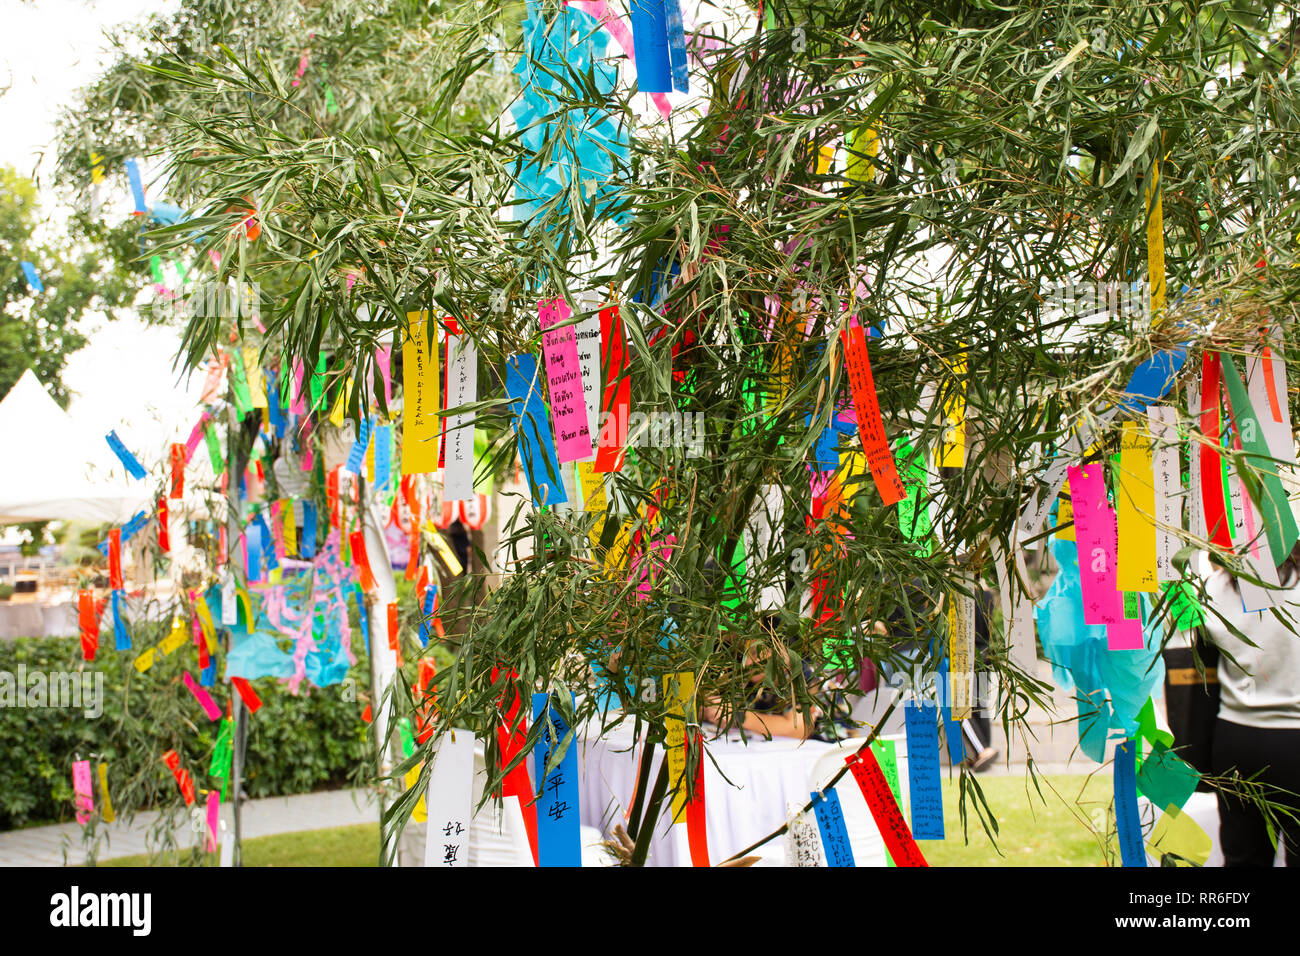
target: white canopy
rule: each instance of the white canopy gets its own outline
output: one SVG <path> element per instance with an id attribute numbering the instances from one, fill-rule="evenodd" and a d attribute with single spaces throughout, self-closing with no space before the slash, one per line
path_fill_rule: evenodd
<path id="1" fill-rule="evenodd" d="M 124 523 L 150 503 L 150 492 L 147 481 L 128 478 L 103 437 L 84 434 L 29 369 L 0 403 L 0 447 L 5 458 L 0 466 L 0 525 L 43 520 L 67 520 L 100 523 Z"/>

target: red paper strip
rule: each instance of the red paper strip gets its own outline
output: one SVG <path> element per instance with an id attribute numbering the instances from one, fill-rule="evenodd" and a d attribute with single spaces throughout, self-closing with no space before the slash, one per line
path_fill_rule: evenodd
<path id="1" fill-rule="evenodd" d="M 697 755 L 695 775 L 693 786 L 693 797 L 686 805 L 686 820 L 689 850 L 693 867 L 710 867 L 710 863 L 707 838 L 702 737 L 700 731 L 695 731 L 693 737 Z"/>
<path id="2" fill-rule="evenodd" d="M 417 716 L 416 731 L 416 742 L 425 743 L 434 732 L 434 709 L 436 702 L 435 692 L 429 687 L 436 676 L 436 666 L 432 658 L 420 658 L 418 669 L 417 680 L 412 689 Z"/>
<path id="3" fill-rule="evenodd" d="M 169 530 L 169 516 L 168 499 L 164 497 L 158 500 L 158 529 L 157 534 L 159 550 L 165 553 L 170 551 Z"/>
<path id="4" fill-rule="evenodd" d="M 164 754 L 162 758 L 173 774 L 181 791 L 187 806 L 195 804 L 196 799 L 194 785 L 189 771 L 179 767 L 179 757 L 174 749 Z"/>
<path id="5" fill-rule="evenodd" d="M 187 446 L 182 443 L 172 443 L 170 451 L 171 479 L 169 497 L 173 499 L 183 499 L 184 487 L 184 471 L 187 458 Z"/>
<path id="6" fill-rule="evenodd" d="M 363 531 L 355 530 L 349 536 L 350 549 L 354 565 L 358 570 L 360 585 L 363 591 L 369 592 L 375 588 L 375 580 L 368 560 Z"/>
<path id="7" fill-rule="evenodd" d="M 330 515 L 330 521 L 331 527 L 341 527 L 341 513 L 339 499 L 339 469 L 335 468 L 328 473 L 326 477 L 327 504 Z"/>
<path id="8" fill-rule="evenodd" d="M 1283 419 L 1274 377 L 1272 352 L 1268 345 L 1264 345 L 1262 351 L 1263 369 L 1267 394 L 1273 421 L 1277 423 L 1283 423 Z"/>
<path id="9" fill-rule="evenodd" d="M 110 590 L 118 590 L 124 588 L 121 560 L 121 528 L 114 528 L 109 531 L 108 558 L 110 585 Z"/>
<path id="10" fill-rule="evenodd" d="M 405 579 L 414 581 L 417 577 L 420 561 L 420 546 L 419 513 L 418 508 L 412 511 L 412 518 L 408 534 L 409 538 L 409 548 L 408 561 L 405 573 Z"/>
<path id="11" fill-rule="evenodd" d="M 885 505 L 890 506 L 901 500 L 906 494 L 886 438 L 864 334 L 860 325 L 854 324 L 842 335 L 846 356 L 846 365 L 858 423 L 861 441 L 874 481 Z"/>
<path id="12" fill-rule="evenodd" d="M 1209 441 L 1200 449 L 1200 481 L 1205 520 L 1210 539 L 1218 548 L 1231 549 L 1232 545 L 1229 530 L 1223 486 L 1220 448 L 1220 408 L 1221 368 L 1218 353 L 1207 350 L 1203 355 L 1203 369 L 1201 395 L 1201 415 L 1200 430 Z"/>
<path id="13" fill-rule="evenodd" d="M 241 677 L 231 677 L 231 682 L 250 714 L 256 712 L 262 704 L 259 696 L 246 679 Z"/>
<path id="14" fill-rule="evenodd" d="M 509 671 L 509 687 L 500 700 L 505 713 L 505 719 L 497 728 L 499 767 L 505 767 L 523 751 L 527 733 L 527 712 L 520 713 L 520 697 L 514 682 L 517 676 L 516 672 Z M 538 860 L 536 808 L 524 758 L 520 760 L 504 779 L 501 794 L 506 797 L 515 796 L 519 798 L 524 817 L 524 821 L 535 864 Z M 500 667 L 493 667 L 491 680 L 494 684 L 501 672 Z M 510 702 L 508 709 L 504 705 L 508 698 Z M 513 734 L 508 729 L 515 726 Z"/>
<path id="15" fill-rule="evenodd" d="M 875 756 L 868 747 L 846 759 L 872 814 L 873 819 L 896 866 L 901 867 L 923 867 L 928 865 L 921 853 L 900 811 L 894 796 Z"/>
<path id="16" fill-rule="evenodd" d="M 98 621 L 93 593 L 89 590 L 83 589 L 78 592 L 78 610 L 83 656 L 86 661 L 93 661 L 98 647 Z"/>
<path id="17" fill-rule="evenodd" d="M 630 410 L 630 375 L 626 374 L 628 367 L 628 353 L 624 337 L 624 328 L 617 304 L 604 307 L 599 313 L 601 341 L 601 373 L 604 384 L 600 420 L 597 424 L 599 434 L 594 469 L 597 474 L 622 471 L 625 455 L 623 446 L 626 440 Z"/>

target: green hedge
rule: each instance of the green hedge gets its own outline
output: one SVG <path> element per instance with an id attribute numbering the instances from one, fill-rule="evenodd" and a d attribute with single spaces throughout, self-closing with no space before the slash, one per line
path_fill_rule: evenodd
<path id="1" fill-rule="evenodd" d="M 179 789 L 160 755 L 174 748 L 201 789 L 214 784 L 207 774 L 218 725 L 209 721 L 180 678 L 185 667 L 197 674 L 194 648 L 189 644 L 140 675 L 132 666 L 138 650 L 157 644 L 163 635 L 132 630 L 136 651 L 116 653 L 109 632 L 93 663 L 84 662 L 78 638 L 23 638 L 0 641 L 0 670 L 15 675 L 21 662 L 28 670 L 76 672 L 87 668 L 103 674 L 102 715 L 89 720 L 81 710 L 0 706 L 0 829 L 74 819 L 71 762 L 97 754 L 108 761 L 111 798 L 117 812 L 181 804 Z M 249 797 L 284 795 L 356 784 L 365 778 L 371 750 L 367 725 L 360 718 L 369 681 L 362 641 L 353 647 L 360 660 L 349 676 L 352 684 L 317 689 L 304 684 L 296 697 L 270 677 L 252 682 L 264 704 L 250 721 L 244 789 Z M 209 690 L 223 710 L 231 686 L 221 683 Z"/>

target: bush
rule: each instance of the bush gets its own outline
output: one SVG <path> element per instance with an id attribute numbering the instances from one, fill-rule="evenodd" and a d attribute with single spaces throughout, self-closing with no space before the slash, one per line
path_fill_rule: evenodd
<path id="1" fill-rule="evenodd" d="M 143 648 L 156 645 L 163 634 L 144 625 L 132 628 L 133 651 L 115 652 L 111 632 L 102 636 L 95 662 L 83 661 L 79 638 L 22 638 L 0 641 L 0 671 L 16 675 L 19 664 L 31 671 L 93 672 L 103 675 L 102 714 L 92 720 L 76 709 L 0 707 L 0 829 L 74 819 L 71 765 L 76 758 L 108 761 L 111 798 L 119 815 L 135 810 L 181 805 L 180 792 L 161 755 L 174 748 L 200 790 L 217 784 L 207 773 L 219 725 L 209 721 L 180 677 L 186 667 L 198 675 L 195 650 L 191 644 L 158 661 L 144 675 L 134 670 L 134 660 Z M 358 783 L 367 776 L 371 758 L 369 726 L 360 719 L 369 682 L 364 640 L 353 645 L 359 661 L 349 674 L 352 684 L 325 688 L 302 687 L 296 697 L 274 678 L 252 681 L 264 704 L 250 720 L 243 790 L 250 797 L 296 794 Z M 223 709 L 232 688 L 221 681 L 209 691 Z"/>

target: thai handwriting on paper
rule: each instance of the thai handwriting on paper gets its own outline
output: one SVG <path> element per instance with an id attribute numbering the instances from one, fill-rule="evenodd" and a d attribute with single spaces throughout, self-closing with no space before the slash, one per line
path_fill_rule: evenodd
<path id="1" fill-rule="evenodd" d="M 557 456 L 560 463 L 580 460 L 591 457 L 594 453 L 574 327 L 570 325 L 554 331 L 553 326 L 568 320 L 571 314 L 563 298 L 539 304 L 539 314 L 551 409 L 556 441 Z"/>

